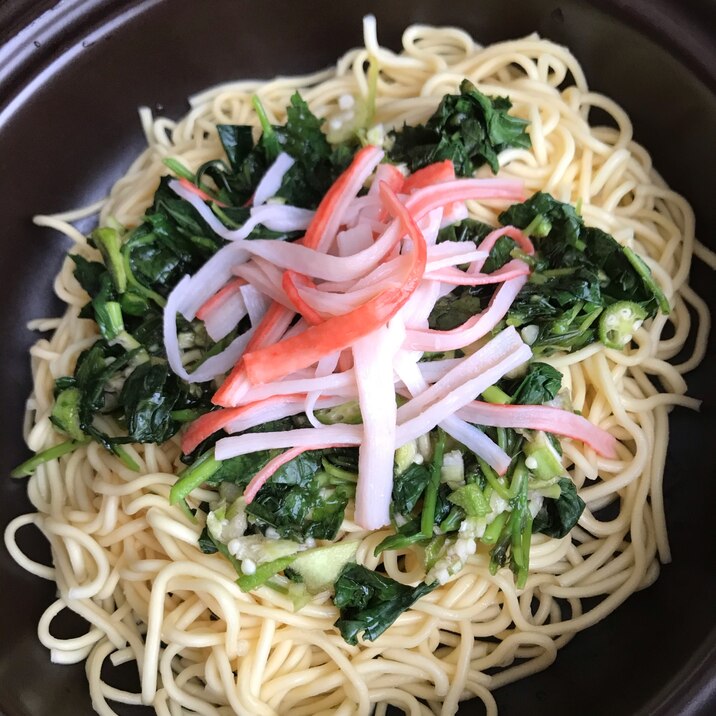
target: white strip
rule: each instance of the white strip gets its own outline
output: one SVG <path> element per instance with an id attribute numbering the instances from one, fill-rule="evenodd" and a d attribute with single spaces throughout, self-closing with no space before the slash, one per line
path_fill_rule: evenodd
<path id="1" fill-rule="evenodd" d="M 319 431 L 313 428 L 304 428 L 287 431 L 259 433 L 254 433 L 224 438 L 218 441 L 215 448 L 216 459 L 221 460 L 266 449 L 273 449 L 295 447 L 303 447 L 310 448 L 315 445 L 321 444 L 348 445 L 359 445 L 362 439 L 362 425 L 351 425 L 337 424 L 326 426 Z"/>
<path id="2" fill-rule="evenodd" d="M 522 365 L 531 357 L 531 350 L 525 345 L 463 385 L 457 388 L 429 406 L 416 416 L 399 425 L 396 432 L 396 448 L 425 434 L 444 421 L 465 405 L 472 401 L 475 395 L 480 393 L 488 387 L 496 382 L 508 372 Z M 425 393 L 413 400 L 417 402 Z"/>
<path id="3" fill-rule="evenodd" d="M 252 325 L 257 326 L 264 316 L 270 306 L 271 301 L 265 295 L 249 284 L 245 284 L 240 287 L 240 292 L 247 310 Z"/>
<path id="4" fill-rule="evenodd" d="M 266 200 L 274 196 L 280 188 L 283 178 L 286 173 L 293 165 L 295 161 L 291 156 L 284 152 L 281 152 L 271 166 L 266 172 L 258 184 L 254 193 L 252 202 L 254 206 L 259 206 L 265 203 Z"/>
<path id="5" fill-rule="evenodd" d="M 225 227 L 207 204 L 199 196 L 183 187 L 177 180 L 169 181 L 169 187 L 180 197 L 192 205 L 204 220 L 217 235 L 229 241 L 238 241 L 246 238 L 258 224 L 262 224 L 268 229 L 279 232 L 288 232 L 305 230 L 311 222 L 315 212 L 305 209 L 283 204 L 266 204 L 252 208 L 248 219 L 240 228 L 232 230 Z"/>
<path id="6" fill-rule="evenodd" d="M 254 331 L 253 327 L 238 337 L 222 352 L 208 359 L 191 374 L 187 372 L 183 365 L 178 340 L 176 321 L 177 313 L 181 312 L 182 301 L 186 299 L 186 294 L 192 280 L 186 275 L 177 285 L 168 298 L 163 317 L 163 336 L 168 361 L 175 374 L 188 382 L 205 382 L 230 370 L 234 365 L 243 352 Z"/>
<path id="7" fill-rule="evenodd" d="M 238 324 L 247 313 L 246 305 L 240 292 L 237 290 L 226 297 L 209 311 L 204 317 L 204 324 L 208 334 L 216 343 L 229 334 Z"/>
<path id="8" fill-rule="evenodd" d="M 396 406 L 393 367 L 393 358 L 404 335 L 404 328 L 393 320 L 390 327 L 383 327 L 353 344 L 354 368 L 363 423 L 363 438 L 359 452 L 359 474 L 355 502 L 355 521 L 365 529 L 378 529 L 390 523 L 390 506 L 393 482 L 393 469 L 396 426 Z"/>
<path id="9" fill-rule="evenodd" d="M 531 353 L 520 337 L 514 327 L 510 326 L 501 332 L 487 344 L 470 356 L 462 360 L 442 378 L 419 396 L 405 404 L 398 410 L 397 420 L 402 423 L 417 416 L 431 403 L 441 399 L 456 389 L 460 389 L 467 382 L 489 369 L 499 364 L 518 349 L 525 347 Z M 473 399 L 481 390 L 472 394 Z"/>

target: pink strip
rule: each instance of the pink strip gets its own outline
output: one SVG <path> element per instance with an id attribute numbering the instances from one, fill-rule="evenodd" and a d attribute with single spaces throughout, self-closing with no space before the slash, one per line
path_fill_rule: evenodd
<path id="1" fill-rule="evenodd" d="M 462 348 L 481 338 L 491 331 L 507 313 L 512 303 L 526 281 L 526 276 L 518 276 L 502 284 L 493 297 L 489 306 L 486 310 L 474 316 L 457 328 L 448 331 L 430 330 L 410 330 L 407 334 L 405 348 L 412 350 L 439 352 Z"/>
<path id="2" fill-rule="evenodd" d="M 250 505 L 257 493 L 265 483 L 280 467 L 306 451 L 315 449 L 319 449 L 318 445 L 313 447 L 303 447 L 291 448 L 287 450 L 271 460 L 252 478 L 244 492 L 245 503 Z"/>
<path id="3" fill-rule="evenodd" d="M 469 422 L 488 426 L 540 430 L 579 440 L 590 446 L 599 454 L 612 459 L 618 458 L 616 448 L 618 441 L 609 433 L 593 424 L 585 418 L 565 410 L 549 406 L 523 405 L 500 405 L 474 401 L 460 410 L 458 415 Z"/>
<path id="4" fill-rule="evenodd" d="M 525 275 L 529 274 L 530 270 L 526 263 L 517 259 L 509 262 L 499 269 L 489 274 L 465 272 L 455 268 L 447 268 L 426 272 L 425 278 L 440 281 L 453 286 L 465 285 L 476 286 L 504 282 Z"/>

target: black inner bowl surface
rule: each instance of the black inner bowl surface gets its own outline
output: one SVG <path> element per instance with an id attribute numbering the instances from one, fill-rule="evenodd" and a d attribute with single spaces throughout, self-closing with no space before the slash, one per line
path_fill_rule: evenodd
<path id="1" fill-rule="evenodd" d="M 636 139 L 648 148 L 666 181 L 691 201 L 697 216 L 697 233 L 708 243 L 716 219 L 710 170 L 716 163 L 713 128 L 716 124 L 716 59 L 707 24 L 714 18 L 712 2 L 581 2 L 577 0 L 491 0 L 340 2 L 336 0 L 253 2 L 245 0 L 113 2 L 109 0 L 66 0 L 62 2 L 5 2 L 0 7 L 0 90 L 0 215 L 3 221 L 0 268 L 2 350 L 0 360 L 6 428 L 0 437 L 0 527 L 30 509 L 24 481 L 9 480 L 8 471 L 27 456 L 21 436 L 23 406 L 30 388 L 28 349 L 35 338 L 24 327 L 29 318 L 58 314 L 61 307 L 52 294 L 52 281 L 67 247 L 58 235 L 31 225 L 31 215 L 65 210 L 103 197 L 144 145 L 135 108 L 144 104 L 175 118 L 185 113 L 187 95 L 224 80 L 303 73 L 331 65 L 344 51 L 361 43 L 361 15 L 376 12 L 381 43 L 397 49 L 402 29 L 414 22 L 458 25 L 485 44 L 534 32 L 569 46 L 581 61 L 593 88 L 616 99 L 632 115 Z M 573 638 L 548 670 L 496 692 L 501 715 L 611 716 L 716 713 L 716 569 L 716 541 L 711 508 L 716 504 L 715 390 L 709 371 L 715 352 L 713 338 L 704 364 L 689 376 L 690 392 L 705 401 L 700 415 L 677 408 L 672 414 L 665 489 L 673 560 L 654 585 L 635 595 L 601 624 Z M 0 546 L 0 711 L 7 716 L 81 716 L 92 713 L 83 667 L 50 665 L 48 652 L 37 642 L 36 622 L 55 594 L 54 585 L 22 571 Z M 712 306 L 716 305 L 714 274 L 697 264 L 691 284 Z M 41 536 L 28 527 L 22 541 L 30 555 L 47 562 L 50 553 Z M 57 636 L 71 636 L 84 630 L 79 620 L 57 619 Z M 119 669 L 111 679 L 136 685 L 136 675 Z M 484 714 L 481 704 L 463 703 L 460 714 Z M 147 713 L 146 709 L 119 706 L 118 714 Z"/>

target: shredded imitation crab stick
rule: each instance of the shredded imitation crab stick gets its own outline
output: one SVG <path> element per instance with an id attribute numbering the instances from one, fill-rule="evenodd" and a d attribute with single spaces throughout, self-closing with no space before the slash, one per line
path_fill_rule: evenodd
<path id="1" fill-rule="evenodd" d="M 251 383 L 263 383 L 278 379 L 315 363 L 326 355 L 350 347 L 357 341 L 386 324 L 405 303 L 421 281 L 424 272 L 427 256 L 427 248 L 422 233 L 409 213 L 405 211 L 397 198 L 387 185 L 383 185 L 382 196 L 392 206 L 400 206 L 402 211 L 401 222 L 414 241 L 413 263 L 401 287 L 388 289 L 356 309 L 346 314 L 329 318 L 320 324 L 310 327 L 302 333 L 268 347 L 247 353 L 243 357 L 247 377 Z"/>
<path id="2" fill-rule="evenodd" d="M 256 474 L 245 493 L 249 501 L 276 470 L 305 451 L 345 445 L 359 445 L 359 478 L 356 497 L 356 521 L 366 528 L 377 528 L 388 522 L 394 448 L 441 425 L 503 474 L 510 458 L 473 424 L 546 430 L 583 441 L 605 457 L 616 456 L 616 439 L 583 418 L 563 410 L 541 406 L 497 406 L 474 401 L 474 396 L 532 355 L 513 328 L 501 332 L 471 357 L 418 364 L 421 353 L 463 347 L 486 335 L 503 319 L 530 272 L 526 263 L 516 258 L 488 275 L 482 269 L 490 250 L 501 236 L 511 236 L 526 255 L 535 253 L 530 238 L 514 226 L 493 230 L 477 248 L 456 242 L 435 243 L 439 227 L 465 214 L 465 200 L 522 200 L 521 184 L 509 179 L 456 179 L 451 161 L 439 162 L 406 177 L 398 168 L 380 163 L 382 150 L 366 146 L 329 190 L 309 223 L 304 238 L 292 244 L 263 240 L 245 241 L 246 229 L 220 233 L 231 241 L 192 278 L 185 278 L 167 303 L 190 319 L 195 315 L 226 330 L 237 317 L 224 315 L 243 303 L 242 314 L 250 316 L 252 328 L 242 339 L 240 358 L 212 400 L 223 408 L 206 414 L 189 426 L 181 441 L 184 452 L 192 452 L 207 438 L 222 429 L 230 434 L 215 445 L 217 460 L 264 449 L 287 449 Z M 489 307 L 452 331 L 430 331 L 426 322 L 434 304 L 452 285 L 497 285 Z M 363 425 L 336 424 L 324 426 L 313 416 L 312 409 L 336 406 L 357 396 Z M 314 428 L 235 435 L 251 427 L 305 411 Z M 285 158 L 271 167 L 257 199 L 264 203 L 276 189 L 290 160 Z M 172 313 L 164 323 L 172 367 L 181 365 Z M 205 215 L 211 199 L 181 185 L 175 189 Z M 397 410 L 394 395 L 407 390 L 410 399 Z M 357 196 L 372 174 L 374 179 L 367 194 Z M 301 226 L 304 214 L 296 214 L 295 227 Z"/>
<path id="3" fill-rule="evenodd" d="M 300 243 L 308 248 L 318 248 L 324 238 L 333 227 L 337 232 L 339 217 L 333 218 L 339 213 L 339 209 L 346 201 L 346 197 L 353 198 L 383 156 L 382 150 L 369 144 L 358 152 L 348 168 L 333 185 L 319 204 L 317 211 Z M 212 402 L 218 405 L 233 405 L 248 387 L 246 373 L 242 360 L 235 367 L 214 396 Z M 274 303 L 257 329 L 253 340 L 247 347 L 247 351 L 263 348 L 269 344 L 267 337 L 277 325 L 281 325 L 292 320 L 293 314 L 289 309 Z"/>

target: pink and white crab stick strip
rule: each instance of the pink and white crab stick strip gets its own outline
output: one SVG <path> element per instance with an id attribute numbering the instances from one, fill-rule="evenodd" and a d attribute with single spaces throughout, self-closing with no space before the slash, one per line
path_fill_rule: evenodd
<path id="1" fill-rule="evenodd" d="M 566 410 L 554 407 L 541 405 L 498 405 L 472 400 L 459 410 L 458 415 L 467 420 L 481 425 L 522 429 L 541 430 L 582 441 L 603 456 L 613 459 L 617 457 L 616 448 L 618 442 L 612 435 L 581 416 Z"/>
<path id="2" fill-rule="evenodd" d="M 193 452 L 199 444 L 219 430 L 224 430 L 229 434 L 241 432 L 253 427 L 270 421 L 279 420 L 302 412 L 305 401 L 305 394 L 276 395 L 235 408 L 220 409 L 204 414 L 192 423 L 182 437 L 182 451 L 187 454 Z M 316 400 L 317 408 L 330 408 L 344 403 L 346 398 L 342 396 L 323 396 Z"/>
<path id="3" fill-rule="evenodd" d="M 359 445 L 362 439 L 363 431 L 362 426 L 358 425 L 335 424 L 326 426 L 320 430 L 313 428 L 300 428 L 295 430 L 259 433 L 253 433 L 223 438 L 216 443 L 215 454 L 217 460 L 223 460 L 240 455 L 256 452 L 260 450 L 299 447 L 314 449 L 317 444 L 330 445 Z"/>
<path id="4" fill-rule="evenodd" d="M 472 401 L 474 396 L 496 382 L 508 372 L 528 361 L 531 356 L 530 348 L 523 343 L 514 329 L 510 327 L 504 330 L 478 351 L 462 361 L 438 381 L 399 408 L 397 412 L 398 427 L 396 433 L 396 446 L 400 446 L 426 433 L 436 425 L 446 423 L 446 429 L 458 431 L 463 438 L 473 442 L 478 449 L 478 455 L 488 450 L 489 460 L 499 472 L 504 472 L 509 464 L 509 458 L 490 446 L 491 441 L 484 441 L 469 429 L 450 419 L 457 410 Z M 464 441 L 455 434 L 456 440 Z"/>
<path id="5" fill-rule="evenodd" d="M 426 390 L 400 407 L 397 414 L 398 421 L 402 423 L 419 415 L 432 403 L 444 397 L 455 389 L 459 389 L 471 380 L 493 367 L 500 364 L 505 359 L 519 350 L 527 348 L 529 358 L 531 353 L 513 326 L 509 326 L 492 339 L 488 343 L 471 355 L 459 361 L 456 366 Z"/>
<path id="6" fill-rule="evenodd" d="M 479 393 L 495 383 L 507 373 L 522 365 L 530 359 L 531 352 L 526 344 L 464 384 L 428 406 L 419 414 L 399 424 L 396 431 L 396 447 L 400 447 L 410 441 L 416 439 L 447 419 L 462 407 L 472 400 L 474 395 Z"/>
<path id="7" fill-rule="evenodd" d="M 324 253 L 320 248 L 313 249 L 305 242 L 287 243 L 261 239 L 241 242 L 241 246 L 254 256 L 259 256 L 282 268 L 290 269 L 305 275 L 332 281 L 341 281 L 357 279 L 376 266 L 389 252 L 401 237 L 398 227 L 392 224 L 370 247 L 350 256 L 337 256 Z M 419 221 L 433 210 L 443 208 L 446 204 L 471 199 L 514 199 L 522 196 L 522 183 L 510 180 L 488 179 L 461 179 L 416 191 L 407 200 L 405 206 L 415 221 Z"/>
<path id="8" fill-rule="evenodd" d="M 509 466 L 511 459 L 502 449 L 480 430 L 454 415 L 439 422 L 440 427 L 453 438 L 463 444 L 469 449 L 484 460 L 500 474 L 504 473 Z M 400 351 L 394 360 L 394 367 L 397 375 L 403 382 L 409 392 L 415 397 L 429 389 L 429 385 L 422 375 L 413 355 L 406 351 Z"/>
<path id="9" fill-rule="evenodd" d="M 393 369 L 393 358 L 399 346 L 399 341 L 389 327 L 383 327 L 354 343 L 352 349 L 357 386 L 363 424 L 363 437 L 359 449 L 359 474 L 355 502 L 355 521 L 366 529 L 378 529 L 390 523 L 389 509 L 393 482 L 393 468 L 396 425 L 396 406 Z"/>
<path id="10" fill-rule="evenodd" d="M 427 329 L 421 330 L 408 330 L 406 340 L 406 348 L 413 350 L 440 352 L 463 348 L 485 336 L 504 318 L 517 295 L 527 280 L 527 275 L 520 275 L 503 283 L 494 295 L 487 309 L 469 319 L 462 325 L 452 330 L 444 331 Z"/>

